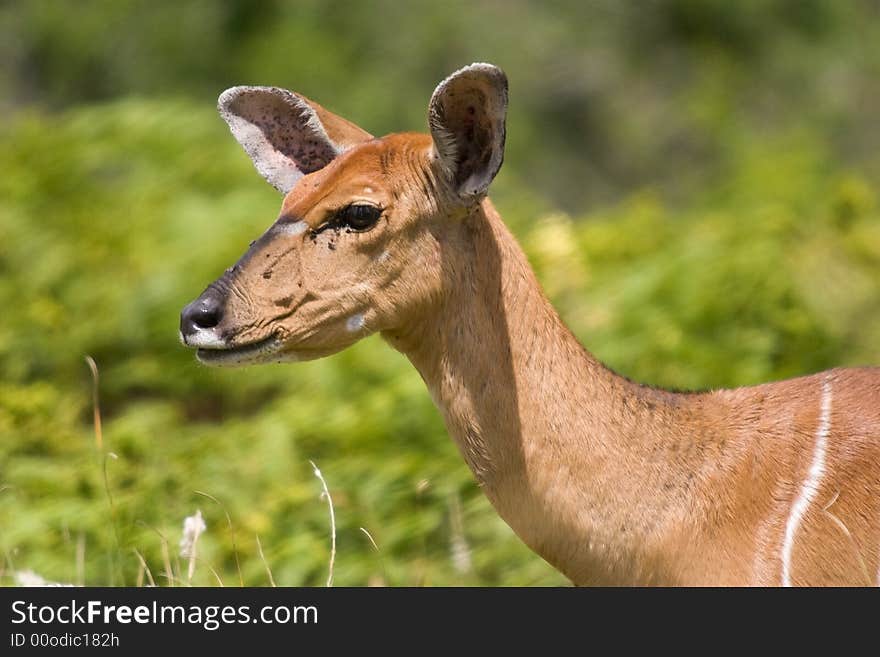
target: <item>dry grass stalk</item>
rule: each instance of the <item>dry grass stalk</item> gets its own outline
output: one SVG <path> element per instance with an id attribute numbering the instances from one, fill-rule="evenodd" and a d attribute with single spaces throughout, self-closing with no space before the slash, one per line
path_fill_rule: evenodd
<path id="1" fill-rule="evenodd" d="M 264 554 L 263 550 L 259 536 L 255 534 L 255 536 L 259 554 L 267 572 L 270 583 L 272 587 L 277 587 L 271 570 Z"/>
<path id="2" fill-rule="evenodd" d="M 231 538 L 234 557 L 240 586 L 244 586 L 242 573 L 240 564 L 235 532 L 231 517 L 223 503 L 218 499 L 212 495 L 203 491 L 195 490 L 194 492 L 212 501 L 222 509 L 225 515 Z"/>
<path id="3" fill-rule="evenodd" d="M 330 587 L 332 586 L 334 570 L 336 550 L 336 536 L 335 513 L 331 495 L 325 480 L 320 470 L 312 460 L 308 461 L 312 466 L 314 474 L 320 481 L 323 489 L 322 496 L 326 498 L 328 503 L 331 529 L 331 550 L 329 564 L 329 571 L 326 586 Z"/>
<path id="4" fill-rule="evenodd" d="M 99 399 L 99 374 L 97 365 L 94 359 L 90 356 L 86 354 L 85 360 L 91 372 L 92 377 L 93 407 L 93 416 L 96 445 L 98 452 L 101 453 L 103 449 L 103 443 L 102 426 Z"/>

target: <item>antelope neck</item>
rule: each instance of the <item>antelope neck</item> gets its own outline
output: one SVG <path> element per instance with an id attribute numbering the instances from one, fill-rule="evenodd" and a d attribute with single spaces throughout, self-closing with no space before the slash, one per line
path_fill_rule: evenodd
<path id="1" fill-rule="evenodd" d="M 669 565 L 656 563 L 660 554 L 669 553 L 669 541 L 681 541 L 688 511 L 681 502 L 696 464 L 683 462 L 677 443 L 682 421 L 694 422 L 694 398 L 637 385 L 609 371 L 581 346 L 546 299 L 523 253 L 487 199 L 461 223 L 461 235 L 438 240 L 444 278 L 440 300 L 399 335 L 387 339 L 408 357 L 422 375 L 462 455 L 497 511 L 526 543 L 577 583 L 599 583 L 649 581 L 659 572 L 670 573 Z M 678 453 L 678 467 L 666 456 Z"/>

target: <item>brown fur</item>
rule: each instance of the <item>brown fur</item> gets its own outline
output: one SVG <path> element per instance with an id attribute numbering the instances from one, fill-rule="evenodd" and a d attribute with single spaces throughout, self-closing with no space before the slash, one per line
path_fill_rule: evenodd
<path id="1" fill-rule="evenodd" d="M 305 175 L 285 197 L 279 220 L 215 286 L 225 291 L 223 319 L 216 329 L 235 364 L 314 358 L 339 351 L 369 333 L 378 332 L 417 367 L 464 458 L 497 511 L 531 548 L 578 584 L 780 585 L 781 555 L 786 524 L 810 469 L 819 430 L 824 384 L 832 391 L 824 475 L 796 533 L 790 565 L 793 584 L 876 585 L 880 568 L 880 369 L 843 369 L 761 386 L 696 394 L 678 394 L 634 384 L 608 370 L 581 346 L 546 300 L 526 258 L 488 199 L 470 188 L 482 184 L 480 163 L 468 162 L 468 194 L 458 189 L 452 156 L 467 152 L 450 145 L 446 157 L 429 135 L 395 134 L 377 140 L 362 132 L 359 142 L 321 169 Z M 354 234 L 326 226 L 329 217 L 353 200 L 382 206 L 383 216 L 372 230 Z M 235 348 L 275 337 L 278 347 L 268 355 L 235 357 Z M 482 134 L 477 150 L 484 164 L 496 157 Z M 307 229 L 293 236 L 278 228 L 304 222 Z M 481 81 L 478 95 L 491 92 L 498 77 Z M 332 115 L 321 107 L 325 128 L 333 140 Z M 352 331 L 350 317 L 363 316 L 362 326 Z"/>

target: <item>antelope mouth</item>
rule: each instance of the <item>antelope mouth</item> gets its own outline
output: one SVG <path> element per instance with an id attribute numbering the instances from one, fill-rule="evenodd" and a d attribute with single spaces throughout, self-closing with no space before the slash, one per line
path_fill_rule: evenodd
<path id="1" fill-rule="evenodd" d="M 279 351 L 282 345 L 281 341 L 276 336 L 272 335 L 262 340 L 236 346 L 201 347 L 197 349 L 196 356 L 201 363 L 212 366 L 234 366 L 248 364 L 263 361 L 266 357 Z"/>

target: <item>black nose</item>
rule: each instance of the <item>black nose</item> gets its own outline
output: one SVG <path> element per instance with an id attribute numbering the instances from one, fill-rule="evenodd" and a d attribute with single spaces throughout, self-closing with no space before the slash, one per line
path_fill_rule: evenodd
<path id="1" fill-rule="evenodd" d="M 199 331 L 214 328 L 219 324 L 222 318 L 222 298 L 208 290 L 200 297 L 185 307 L 181 313 L 180 330 L 183 336 L 191 336 Z"/>

